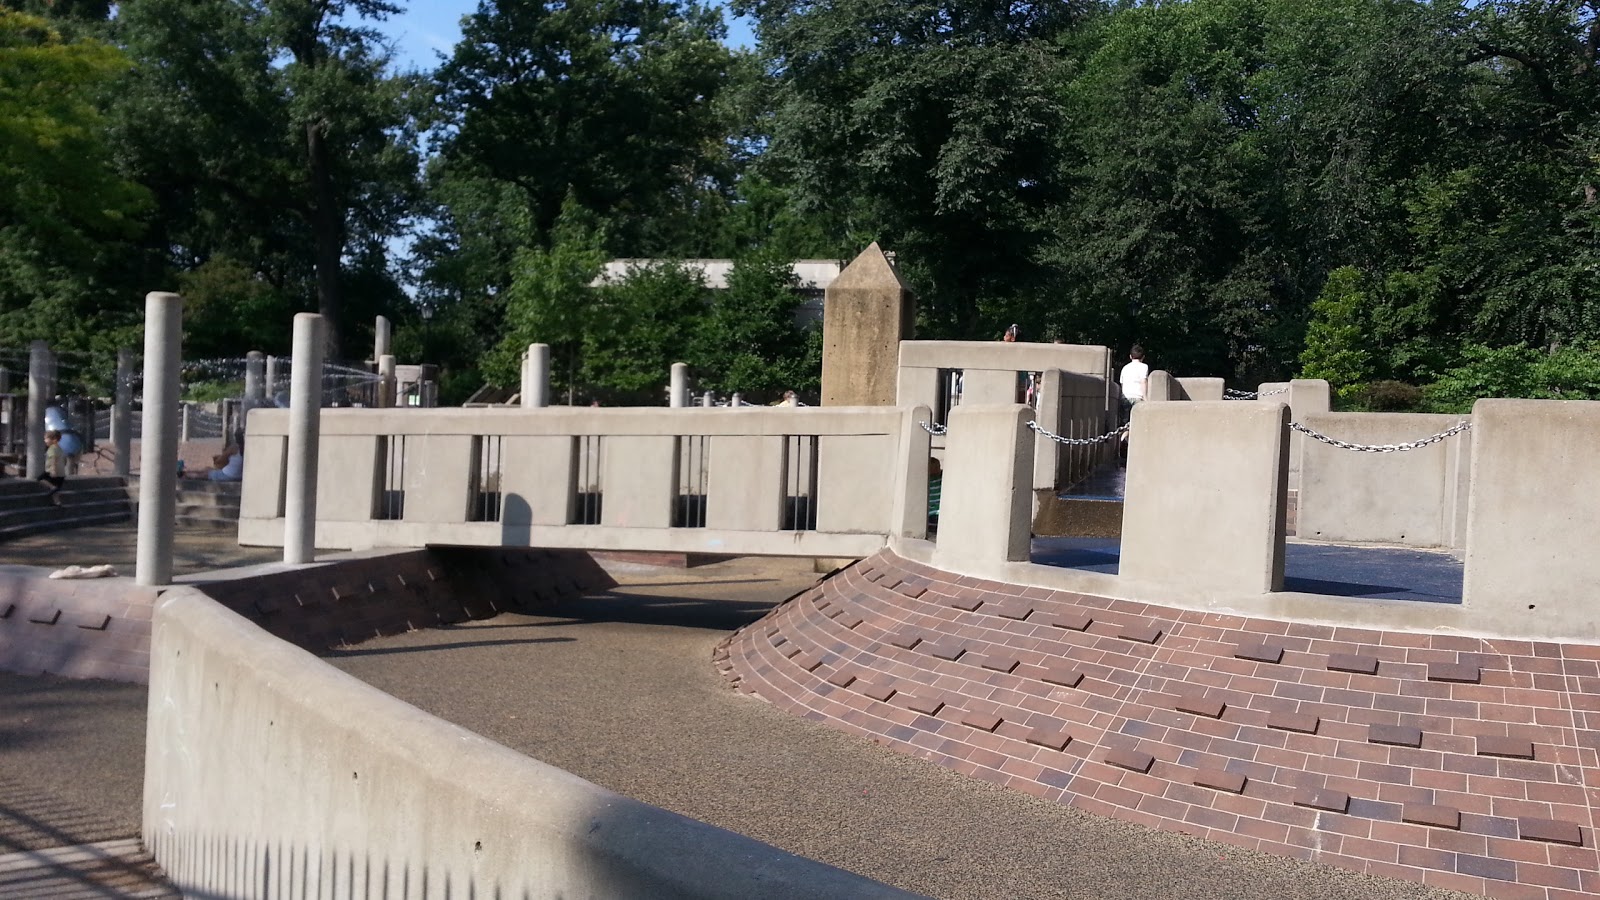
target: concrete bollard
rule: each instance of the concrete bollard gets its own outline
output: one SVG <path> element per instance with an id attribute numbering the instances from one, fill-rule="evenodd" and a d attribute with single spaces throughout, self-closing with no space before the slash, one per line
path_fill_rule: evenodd
<path id="1" fill-rule="evenodd" d="M 730 401 L 730 407 L 737 408 L 743 406 L 744 404 L 742 393 L 736 392 L 732 394 Z"/>
<path id="2" fill-rule="evenodd" d="M 712 408 L 714 405 L 714 393 L 711 391 L 706 391 L 703 395 L 701 405 L 704 408 Z"/>
<path id="3" fill-rule="evenodd" d="M 151 292 L 146 296 L 144 370 L 144 394 L 140 489 L 135 583 L 144 586 L 159 586 L 171 583 L 176 503 L 178 444 L 177 404 L 180 386 L 182 319 L 182 297 L 173 293 Z"/>
<path id="4" fill-rule="evenodd" d="M 549 406 L 550 384 L 550 348 L 548 344 L 535 343 L 528 346 L 524 367 L 524 382 L 522 386 L 522 408 L 543 408 Z"/>
<path id="5" fill-rule="evenodd" d="M 673 363 L 671 367 L 670 394 L 670 406 L 674 408 L 687 407 L 689 394 L 688 383 L 688 367 L 686 363 Z"/>
<path id="6" fill-rule="evenodd" d="M 111 438 L 115 454 L 115 475 L 126 477 L 131 474 L 133 372 L 132 351 L 127 348 L 118 349 L 111 421 Z"/>
<path id="7" fill-rule="evenodd" d="M 294 320 L 286 482 L 284 562 L 290 564 L 305 564 L 314 560 L 317 476 L 320 435 L 321 377 L 323 360 L 326 323 L 322 316 L 312 313 L 298 313 Z"/>
<path id="8" fill-rule="evenodd" d="M 273 400 L 280 389 L 279 385 L 281 377 L 279 357 L 268 355 L 265 362 L 265 391 L 269 401 Z"/>
<path id="9" fill-rule="evenodd" d="M 380 315 L 375 318 L 373 359 L 378 362 L 384 356 L 392 354 L 391 344 L 392 340 L 392 324 L 385 316 Z"/>
<path id="10" fill-rule="evenodd" d="M 266 397 L 265 371 L 266 367 L 266 355 L 260 351 L 249 351 L 246 356 L 244 396 L 247 406 L 264 401 Z"/>
<path id="11" fill-rule="evenodd" d="M 26 461 L 25 476 L 29 479 L 36 479 L 44 472 L 45 436 L 45 411 L 53 394 L 50 383 L 49 370 L 49 351 L 45 340 L 32 341 L 30 346 L 28 380 L 28 413 L 26 443 Z"/>
<path id="12" fill-rule="evenodd" d="M 377 357 L 378 373 L 379 379 L 377 400 L 376 405 L 380 408 L 393 408 L 396 404 L 396 358 L 392 355 L 387 354 Z"/>

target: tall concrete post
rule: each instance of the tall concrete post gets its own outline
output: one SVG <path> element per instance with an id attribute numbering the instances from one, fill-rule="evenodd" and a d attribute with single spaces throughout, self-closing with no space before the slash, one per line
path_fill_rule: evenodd
<path id="1" fill-rule="evenodd" d="M 127 477 L 131 472 L 133 373 L 132 351 L 128 348 L 119 348 L 117 358 L 111 422 L 111 438 L 115 454 L 115 475 Z"/>
<path id="2" fill-rule="evenodd" d="M 45 411 L 53 393 L 50 389 L 49 366 L 49 350 L 45 341 L 38 340 L 31 343 L 30 347 L 28 381 L 28 413 L 26 443 L 26 465 L 25 474 L 28 479 L 36 479 L 44 472 L 45 437 Z"/>
<path id="3" fill-rule="evenodd" d="M 736 392 L 731 395 L 730 402 L 730 407 L 737 408 L 744 405 L 743 396 L 741 392 Z"/>
<path id="4" fill-rule="evenodd" d="M 675 408 L 687 407 L 689 394 L 688 383 L 688 365 L 684 363 L 673 363 L 671 367 L 670 386 L 670 407 Z"/>
<path id="5" fill-rule="evenodd" d="M 714 393 L 711 391 L 707 391 L 703 394 L 701 404 L 703 408 L 710 408 L 714 407 Z"/>
<path id="6" fill-rule="evenodd" d="M 318 457 L 320 441 L 321 374 L 323 363 L 326 323 L 322 316 L 314 313 L 299 313 L 294 318 L 286 488 L 284 562 L 291 564 L 312 563 L 314 556 Z"/>
<path id="7" fill-rule="evenodd" d="M 273 399 L 279 390 L 279 385 L 281 377 L 280 362 L 278 356 L 268 355 L 265 362 L 265 389 L 269 400 Z"/>
<path id="8" fill-rule="evenodd" d="M 244 398 L 247 408 L 254 404 L 258 404 L 266 399 L 267 387 L 265 382 L 266 374 L 266 355 L 260 351 L 249 351 L 246 356 L 244 392 Z"/>
<path id="9" fill-rule="evenodd" d="M 392 326 L 386 316 L 376 316 L 374 332 L 374 360 L 379 361 L 383 356 L 392 354 L 391 346 Z"/>
<path id="10" fill-rule="evenodd" d="M 396 404 L 396 358 L 390 354 L 385 354 L 377 357 L 379 383 L 378 383 L 377 406 L 381 408 L 393 408 Z"/>
<path id="11" fill-rule="evenodd" d="M 828 406 L 891 406 L 897 404 L 897 379 L 900 341 L 911 338 L 914 321 L 914 296 L 901 280 L 876 241 L 847 266 L 825 290 L 821 405 Z"/>
<path id="12" fill-rule="evenodd" d="M 178 450 L 177 408 L 180 389 L 182 298 L 173 293 L 151 292 L 146 298 L 140 493 L 135 580 L 138 585 L 155 586 L 170 584 L 172 574 Z"/>
<path id="13" fill-rule="evenodd" d="M 522 386 L 521 404 L 523 408 L 543 408 L 549 406 L 550 386 L 550 348 L 548 344 L 535 343 L 528 346 L 524 367 L 524 382 Z"/>
<path id="14" fill-rule="evenodd" d="M 180 441 L 187 442 L 191 440 L 191 420 L 192 404 L 180 401 Z"/>

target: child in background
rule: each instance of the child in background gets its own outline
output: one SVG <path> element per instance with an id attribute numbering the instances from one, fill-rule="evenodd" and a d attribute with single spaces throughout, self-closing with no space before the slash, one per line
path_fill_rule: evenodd
<path id="1" fill-rule="evenodd" d="M 61 432 L 52 429 L 47 431 L 44 436 L 46 448 L 43 473 L 36 479 L 49 485 L 51 489 L 48 495 L 53 503 L 60 504 L 59 493 L 63 487 L 66 473 L 67 455 L 60 446 Z"/>

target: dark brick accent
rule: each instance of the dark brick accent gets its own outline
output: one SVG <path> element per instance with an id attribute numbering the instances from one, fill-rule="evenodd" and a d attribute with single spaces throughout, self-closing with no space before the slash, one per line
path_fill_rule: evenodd
<path id="1" fill-rule="evenodd" d="M 1306 788 L 1300 790 L 1295 796 L 1293 801 L 1294 805 L 1334 812 L 1344 813 L 1348 809 L 1350 798 L 1347 793 L 1335 790 Z"/>
<path id="2" fill-rule="evenodd" d="M 975 611 L 984 603 L 981 595 L 974 593 L 964 593 L 951 599 L 950 604 L 954 608 L 966 611 Z"/>
<path id="3" fill-rule="evenodd" d="M 1284 648 L 1264 643 L 1254 643 L 1250 644 L 1241 644 L 1236 647 L 1234 657 L 1260 662 L 1276 664 L 1281 662 L 1284 651 Z"/>
<path id="4" fill-rule="evenodd" d="M 1456 683 L 1479 683 L 1481 678 L 1481 668 L 1475 665 L 1460 663 L 1433 663 L 1428 666 L 1428 680 Z"/>
<path id="5" fill-rule="evenodd" d="M 897 689 L 891 686 L 879 683 L 859 682 L 861 693 L 870 698 L 884 703 L 897 693 Z"/>
<path id="6" fill-rule="evenodd" d="M 1106 753 L 1105 762 L 1110 765 L 1142 773 L 1147 773 L 1153 765 L 1154 757 L 1150 754 L 1134 750 L 1113 748 Z"/>
<path id="7" fill-rule="evenodd" d="M 1118 635 L 1120 638 L 1141 643 L 1156 644 L 1164 632 L 1163 626 L 1158 625 L 1130 625 L 1121 629 Z"/>
<path id="8" fill-rule="evenodd" d="M 856 676 L 846 671 L 840 670 L 832 674 L 827 680 L 829 683 L 841 688 L 847 687 L 856 680 Z"/>
<path id="9" fill-rule="evenodd" d="M 1173 706 L 1179 711 L 1211 718 L 1221 718 L 1226 708 L 1226 704 L 1223 700 L 1202 696 L 1180 696 Z"/>
<path id="10" fill-rule="evenodd" d="M 1376 657 L 1353 654 L 1334 653 L 1329 655 L 1327 665 L 1328 670 L 1358 674 L 1375 675 L 1379 666 L 1379 661 Z"/>
<path id="11" fill-rule="evenodd" d="M 1238 794 L 1243 792 L 1247 779 L 1244 775 L 1223 770 L 1203 769 L 1196 772 L 1193 783 L 1199 786 L 1210 788 L 1215 790 Z"/>
<path id="12" fill-rule="evenodd" d="M 995 730 L 1003 720 L 1000 716 L 985 713 L 965 712 L 961 719 L 962 724 L 984 731 L 991 732 Z"/>
<path id="13" fill-rule="evenodd" d="M 1384 725 L 1369 725 L 1368 741 L 1372 743 L 1416 748 L 1420 747 L 1423 734 L 1420 729 L 1406 726 Z"/>
<path id="14" fill-rule="evenodd" d="M 1051 617 L 1048 623 L 1052 626 L 1075 631 L 1086 631 L 1094 621 L 1090 616 L 1078 614 L 1064 614 Z"/>
<path id="15" fill-rule="evenodd" d="M 1320 723 L 1320 718 L 1312 714 L 1302 713 L 1276 712 L 1270 715 L 1267 723 L 1270 728 L 1309 734 L 1315 734 L 1318 730 Z"/>
<path id="16" fill-rule="evenodd" d="M 911 576 L 903 579 L 895 589 L 899 593 L 909 598 L 914 599 L 921 597 L 928 589 L 930 582 L 926 579 L 919 576 Z"/>
<path id="17" fill-rule="evenodd" d="M 911 634 L 896 634 L 887 639 L 887 642 L 894 646 L 908 650 L 914 649 L 917 645 L 923 641 L 922 636 Z"/>
<path id="18" fill-rule="evenodd" d="M 853 630 L 865 621 L 861 616 L 853 614 L 847 614 L 837 619 L 840 625 L 847 629 Z"/>
<path id="19" fill-rule="evenodd" d="M 1063 750 L 1072 740 L 1071 736 L 1063 731 L 1041 728 L 1033 728 L 1026 738 L 1027 742 L 1058 751 Z"/>
<path id="20" fill-rule="evenodd" d="M 1016 658 L 999 655 L 985 655 L 981 661 L 981 666 L 986 669 L 1005 673 L 1009 673 L 1016 669 L 1020 663 Z"/>
<path id="21" fill-rule="evenodd" d="M 1524 817 L 1517 820 L 1520 837 L 1525 840 L 1541 841 L 1582 847 L 1583 840 L 1581 827 L 1575 823 L 1538 818 Z"/>
<path id="22" fill-rule="evenodd" d="M 1083 672 L 1068 666 L 1057 665 L 1047 669 L 1040 678 L 1049 683 L 1067 687 L 1077 687 L 1083 678 Z"/>
<path id="23" fill-rule="evenodd" d="M 925 652 L 938 658 L 950 661 L 958 660 L 967 652 L 965 647 L 959 645 L 928 643 L 923 645 Z"/>
<path id="24" fill-rule="evenodd" d="M 1404 804 L 1401 816 L 1403 822 L 1439 828 L 1460 829 L 1460 812 L 1457 808 L 1436 805 L 1420 804 Z"/>
<path id="25" fill-rule="evenodd" d="M 84 630 L 101 631 L 106 631 L 113 617 L 107 614 L 102 616 L 95 616 L 87 621 L 78 623 L 77 627 Z"/>
<path id="26" fill-rule="evenodd" d="M 28 620 L 30 623 L 44 625 L 55 625 L 62 615 L 62 611 L 59 608 L 54 610 L 52 614 L 47 617 L 34 617 L 30 616 Z"/>
<path id="27" fill-rule="evenodd" d="M 945 706 L 944 702 L 938 699 L 918 696 L 914 697 L 907 695 L 906 704 L 909 709 L 930 716 L 935 715 Z"/>
<path id="28" fill-rule="evenodd" d="M 1459 874 L 1480 877 L 1499 881 L 1512 882 L 1516 881 L 1517 864 L 1510 860 L 1460 853 L 1457 858 L 1456 870 Z"/>
<path id="29" fill-rule="evenodd" d="M 1489 736 L 1477 738 L 1477 754 L 1481 756 L 1491 756 L 1534 760 L 1534 748 L 1531 741 L 1508 737 Z"/>

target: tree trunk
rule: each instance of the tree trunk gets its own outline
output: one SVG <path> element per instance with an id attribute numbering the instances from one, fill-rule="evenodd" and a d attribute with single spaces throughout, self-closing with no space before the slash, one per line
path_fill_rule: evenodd
<path id="1" fill-rule="evenodd" d="M 326 358 L 330 360 L 340 359 L 342 300 L 339 279 L 344 240 L 343 214 L 336 200 L 329 155 L 321 123 L 313 122 L 306 125 L 309 173 L 314 192 L 311 221 L 314 235 L 318 310 L 326 321 Z"/>

